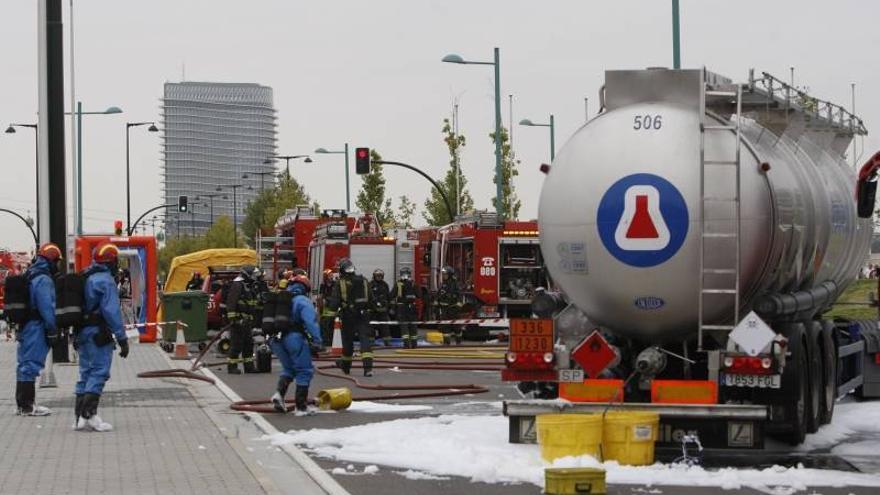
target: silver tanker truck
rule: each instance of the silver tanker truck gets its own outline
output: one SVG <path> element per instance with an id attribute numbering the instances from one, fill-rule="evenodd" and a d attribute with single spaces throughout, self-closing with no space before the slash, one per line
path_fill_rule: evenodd
<path id="1" fill-rule="evenodd" d="M 603 411 L 607 406 L 656 410 L 661 416 L 660 445 L 678 445 L 683 438 L 700 437 L 706 447 L 755 449 L 762 447 L 765 434 L 780 436 L 795 444 L 832 418 L 836 399 L 853 391 L 867 397 L 880 396 L 880 336 L 877 321 L 830 321 L 822 316 L 857 275 L 869 252 L 879 153 L 858 171 L 844 157 L 854 136 L 868 133 L 860 119 L 841 107 L 813 97 L 765 73 L 739 83 L 705 70 L 608 70 L 600 96 L 602 112 L 576 132 L 548 166 L 539 204 L 540 245 L 556 291 L 547 290 L 534 298 L 535 321 L 512 321 L 503 379 L 518 382 L 520 391 L 534 399 L 569 399 L 506 401 L 512 442 L 534 441 L 533 418 L 537 413 Z"/>

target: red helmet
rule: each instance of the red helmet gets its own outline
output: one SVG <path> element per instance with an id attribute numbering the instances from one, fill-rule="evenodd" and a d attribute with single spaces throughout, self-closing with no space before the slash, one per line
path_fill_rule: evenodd
<path id="1" fill-rule="evenodd" d="M 115 263 L 118 261 L 119 249 L 116 245 L 109 242 L 103 242 L 97 246 L 94 251 L 93 256 L 94 261 L 98 263 L 107 264 Z"/>
<path id="2" fill-rule="evenodd" d="M 311 284 L 310 281 L 306 275 L 299 274 L 294 276 L 290 279 L 289 285 L 298 283 L 304 285 L 304 286 L 308 292 L 311 288 Z"/>
<path id="3" fill-rule="evenodd" d="M 60 248 L 55 244 L 50 242 L 42 245 L 39 249 L 37 255 L 42 257 L 51 263 L 54 263 L 62 258 L 62 253 Z"/>

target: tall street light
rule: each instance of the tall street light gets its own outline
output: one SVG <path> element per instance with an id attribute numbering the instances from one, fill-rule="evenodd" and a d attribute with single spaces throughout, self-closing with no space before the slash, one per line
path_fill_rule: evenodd
<path id="1" fill-rule="evenodd" d="M 502 204 L 503 206 L 502 161 L 501 128 L 500 71 L 500 58 L 499 47 L 494 47 L 494 62 L 469 61 L 456 54 L 451 54 L 444 56 L 441 62 L 470 65 L 494 65 L 495 85 L 495 144 L 496 166 L 496 212 L 501 219 L 503 216 Z"/>
<path id="2" fill-rule="evenodd" d="M 346 212 L 350 211 L 350 190 L 349 167 L 349 144 L 345 142 L 344 150 L 340 151 L 330 151 L 324 148 L 317 148 L 315 151 L 316 154 L 345 154 L 345 171 L 346 193 Z"/>
<path id="3" fill-rule="evenodd" d="M 221 192 L 224 187 L 233 189 L 233 204 L 234 238 L 234 248 L 237 248 L 237 189 L 246 186 L 245 184 L 232 184 L 234 185 L 217 186 L 216 191 Z"/>
<path id="4" fill-rule="evenodd" d="M 210 202 L 210 224 L 213 225 L 214 221 L 214 204 L 213 202 L 215 197 L 220 197 L 225 200 L 228 199 L 228 195 L 221 193 L 211 193 L 209 194 L 203 194 L 195 196 L 195 200 L 199 200 L 203 198 L 209 198 Z"/>
<path id="5" fill-rule="evenodd" d="M 118 114 L 124 112 L 118 107 L 112 106 L 103 111 L 93 112 L 87 112 L 82 110 L 82 103 L 77 101 L 76 111 L 72 113 L 76 116 L 77 124 L 77 142 L 76 147 L 77 151 L 76 164 L 76 172 L 74 175 L 76 185 L 75 204 L 76 215 L 75 216 L 75 230 L 77 234 L 82 234 L 82 228 L 83 224 L 82 217 L 83 212 L 82 179 L 82 115 L 101 115 Z"/>
<path id="6" fill-rule="evenodd" d="M 159 131 L 154 122 L 150 121 L 151 122 L 127 122 L 126 125 L 126 231 L 131 230 L 131 217 L 130 212 L 131 208 L 130 193 L 130 130 L 133 127 L 138 127 L 146 125 L 149 125 L 148 132 L 154 133 Z"/>
<path id="7" fill-rule="evenodd" d="M 551 163 L 555 158 L 555 134 L 554 117 L 551 113 L 549 120 L 549 124 L 539 123 L 535 123 L 528 119 L 523 119 L 518 123 L 523 126 L 544 127 L 549 127 L 550 131 L 550 155 Z"/>
<path id="8" fill-rule="evenodd" d="M 272 171 L 258 172 L 251 172 L 242 174 L 241 179 L 249 179 L 251 175 L 260 175 L 260 191 L 262 192 L 264 189 L 264 177 L 267 175 L 275 176 L 275 172 L 273 169 Z"/>
<path id="9" fill-rule="evenodd" d="M 15 127 L 24 127 L 29 128 L 35 131 L 35 136 L 36 148 L 35 152 L 36 166 L 36 173 L 35 177 L 36 185 L 36 229 L 39 233 L 40 209 L 39 178 L 39 139 L 38 124 L 10 124 L 4 133 L 11 134 L 16 133 Z"/>
<path id="10" fill-rule="evenodd" d="M 312 163 L 312 160 L 309 155 L 271 155 L 262 162 L 265 164 L 271 164 L 274 160 L 278 160 L 282 159 L 286 161 L 286 172 L 289 178 L 290 174 L 290 160 L 294 159 L 303 158 L 305 163 Z"/>

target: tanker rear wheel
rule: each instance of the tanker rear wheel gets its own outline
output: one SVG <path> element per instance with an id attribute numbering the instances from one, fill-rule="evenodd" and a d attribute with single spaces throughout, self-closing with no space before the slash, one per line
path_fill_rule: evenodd
<path id="1" fill-rule="evenodd" d="M 833 416 L 837 393 L 837 362 L 836 349 L 832 334 L 833 330 L 833 323 L 826 321 L 823 324 L 823 331 L 821 337 L 821 347 L 823 379 L 823 393 L 821 397 L 820 418 L 821 424 L 827 424 L 831 422 Z"/>
<path id="2" fill-rule="evenodd" d="M 812 322 L 810 329 L 806 337 L 807 344 L 806 349 L 809 368 L 808 369 L 808 395 L 806 415 L 806 419 L 807 433 L 813 433 L 817 432 L 821 423 L 823 403 L 822 397 L 824 394 L 824 375 L 822 367 L 823 363 L 821 347 L 819 341 L 821 338 L 821 327 L 819 322 Z"/>
<path id="3" fill-rule="evenodd" d="M 802 342 L 795 351 L 797 354 L 796 359 L 788 365 L 790 366 L 794 365 L 795 383 L 797 390 L 794 403 L 786 407 L 786 418 L 790 418 L 787 425 L 788 429 L 783 438 L 792 445 L 798 445 L 804 442 L 807 431 L 807 416 L 809 408 L 809 386 L 808 382 L 809 376 L 809 361 L 805 347 Z"/>

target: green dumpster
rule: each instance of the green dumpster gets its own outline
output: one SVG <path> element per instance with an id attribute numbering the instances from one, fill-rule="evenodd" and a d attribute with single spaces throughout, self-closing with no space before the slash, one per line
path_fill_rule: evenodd
<path id="1" fill-rule="evenodd" d="M 209 295 L 201 291 L 185 291 L 181 292 L 163 293 L 161 299 L 163 310 L 163 319 L 167 322 L 180 321 L 186 324 L 185 337 L 187 342 L 201 342 L 207 340 L 207 308 Z M 163 341 L 174 342 L 177 336 L 176 325 L 167 324 L 163 326 Z"/>

